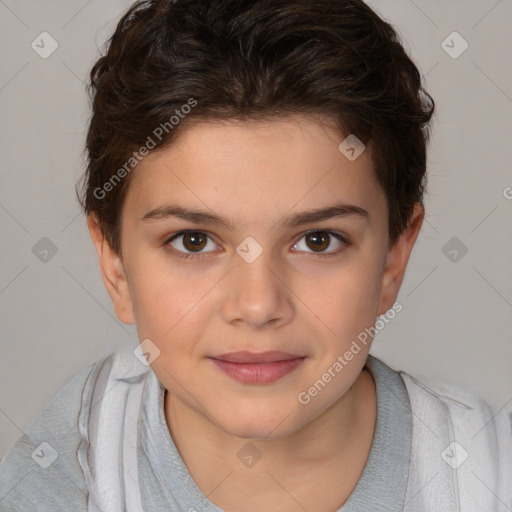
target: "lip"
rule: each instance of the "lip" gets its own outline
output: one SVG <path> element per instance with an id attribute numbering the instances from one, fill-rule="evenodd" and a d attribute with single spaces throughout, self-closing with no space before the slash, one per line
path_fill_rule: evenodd
<path id="1" fill-rule="evenodd" d="M 307 357 L 281 352 L 274 351 L 262 353 L 240 352 L 225 354 L 215 357 L 209 357 L 217 367 L 234 379 L 246 384 L 268 384 L 276 381 L 282 378 L 300 366 Z"/>
<path id="2" fill-rule="evenodd" d="M 299 359 L 305 356 L 279 351 L 253 352 L 246 351 L 240 351 L 236 352 L 232 352 L 210 357 L 214 359 L 236 363 L 266 363 Z"/>

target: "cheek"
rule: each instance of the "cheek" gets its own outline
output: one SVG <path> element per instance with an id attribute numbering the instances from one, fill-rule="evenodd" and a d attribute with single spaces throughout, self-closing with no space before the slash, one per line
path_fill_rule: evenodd
<path id="1" fill-rule="evenodd" d="M 161 273 L 155 267 L 149 272 L 145 272 L 136 284 L 134 312 L 139 340 L 150 339 L 158 349 L 158 357 L 152 362 L 152 367 L 162 381 L 172 388 L 176 385 L 175 380 L 182 381 L 181 376 L 193 371 L 191 365 L 195 358 L 196 345 L 195 340 L 200 339 L 203 322 L 199 319 L 201 308 L 198 303 L 200 299 L 185 281 L 176 277 L 172 279 Z"/>
<path id="2" fill-rule="evenodd" d="M 380 269 L 376 262 L 360 253 L 354 254 L 342 264 L 324 269 L 322 273 L 316 272 L 313 278 L 307 274 L 302 276 L 300 289 L 297 294 L 318 319 L 331 328 L 338 335 L 353 334 L 354 331 L 374 324 L 377 314 L 377 303 L 380 287 Z"/>
<path id="3" fill-rule="evenodd" d="M 204 278 L 194 275 L 183 265 L 172 265 L 162 257 L 154 258 L 140 258 L 133 260 L 133 279 L 130 286 L 135 319 L 137 326 L 146 333 L 147 337 L 153 336 L 159 338 L 172 336 L 173 331 L 179 328 L 181 324 L 189 324 L 191 319 L 197 316 L 200 311 L 200 303 L 204 300 L 205 296 L 214 283 L 212 277 Z"/>

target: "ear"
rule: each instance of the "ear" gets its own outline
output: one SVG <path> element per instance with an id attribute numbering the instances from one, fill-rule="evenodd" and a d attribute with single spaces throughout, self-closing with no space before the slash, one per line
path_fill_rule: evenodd
<path id="1" fill-rule="evenodd" d="M 131 297 L 123 263 L 119 255 L 112 250 L 107 240 L 104 236 L 102 232 L 98 221 L 96 215 L 93 213 L 88 216 L 87 221 L 89 231 L 97 252 L 103 281 L 114 306 L 115 312 L 119 320 L 126 324 L 134 324 L 134 319 L 133 310 Z"/>
<path id="2" fill-rule="evenodd" d="M 409 258 L 423 222 L 425 213 L 424 208 L 417 202 L 414 207 L 413 213 L 407 227 L 393 246 L 388 249 L 387 257 L 382 279 L 380 296 L 379 297 L 377 315 L 381 315 L 391 308 L 395 302 L 402 283 Z"/>

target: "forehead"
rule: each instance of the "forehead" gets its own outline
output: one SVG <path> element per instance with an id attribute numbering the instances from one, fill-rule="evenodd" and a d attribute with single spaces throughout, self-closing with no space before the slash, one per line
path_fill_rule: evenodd
<path id="1" fill-rule="evenodd" d="M 130 204 L 130 211 L 148 210 L 166 202 L 179 200 L 183 202 L 229 213 L 233 207 L 266 209 L 276 211 L 290 210 L 296 204 L 302 208 L 343 201 L 368 205 L 382 200 L 382 192 L 375 179 L 369 147 L 352 162 L 338 149 L 344 138 L 332 124 L 327 124 L 313 116 L 288 116 L 288 117 L 262 121 L 242 121 L 238 120 L 195 122 L 187 126 L 166 149 L 151 153 L 140 162 L 134 172 L 125 202 Z"/>

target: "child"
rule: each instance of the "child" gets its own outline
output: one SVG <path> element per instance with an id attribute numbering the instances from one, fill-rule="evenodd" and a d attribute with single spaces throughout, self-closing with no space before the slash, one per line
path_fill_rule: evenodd
<path id="1" fill-rule="evenodd" d="M 80 198 L 98 255 L 101 273 L 119 320 L 136 324 L 141 346 L 113 354 L 84 369 L 64 387 L 4 458 L 0 471 L 0 510 L 5 511 L 226 511 L 230 512 L 503 511 L 512 509 L 512 419 L 473 392 L 442 384 L 423 384 L 368 354 L 377 322 L 389 321 L 402 310 L 397 298 L 409 258 L 424 218 L 423 195 L 426 179 L 426 146 L 435 103 L 421 85 L 419 72 L 405 52 L 394 29 L 360 0 L 143 0 L 133 5 L 120 21 L 105 53 L 91 69 L 92 114 L 87 136 L 88 165 Z"/>

